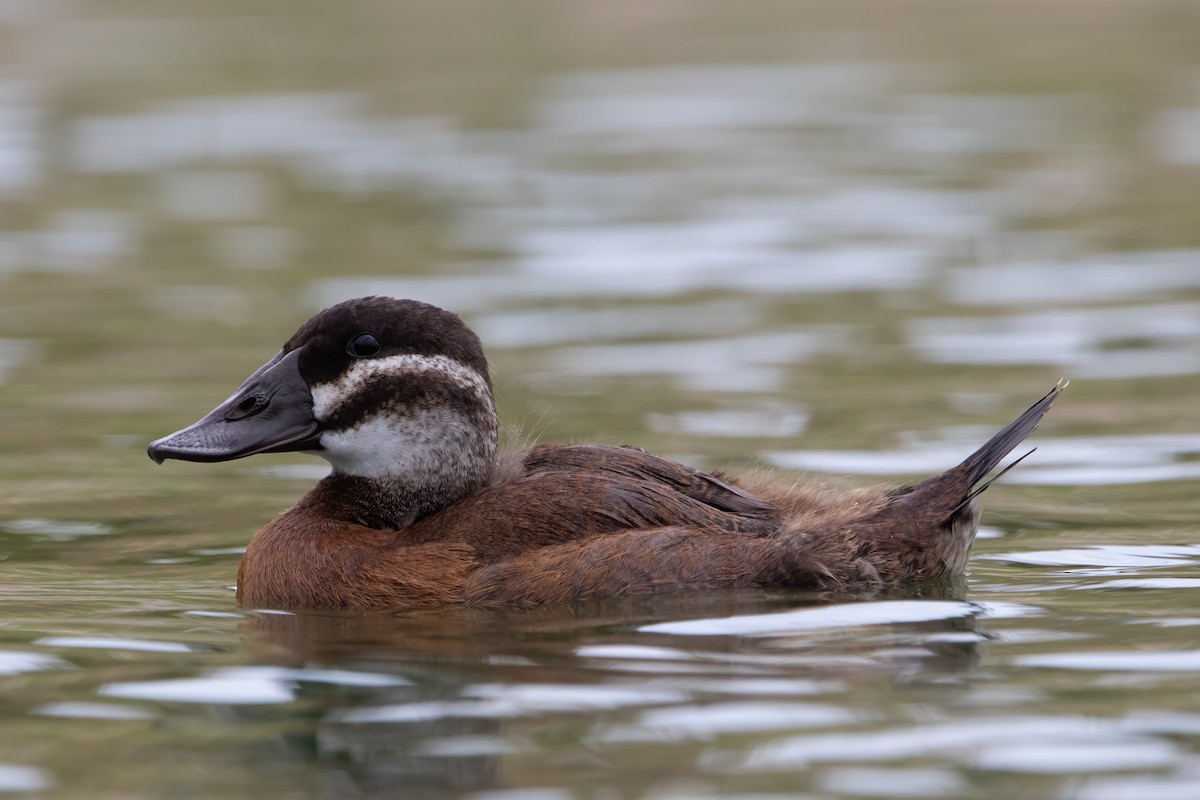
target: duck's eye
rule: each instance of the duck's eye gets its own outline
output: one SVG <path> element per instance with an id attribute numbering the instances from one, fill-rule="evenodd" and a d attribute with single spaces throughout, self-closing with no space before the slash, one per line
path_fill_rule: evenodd
<path id="1" fill-rule="evenodd" d="M 373 356 L 380 351 L 381 346 L 376 338 L 369 334 L 361 334 L 350 340 L 346 347 L 346 351 L 349 355 L 360 358 Z"/>

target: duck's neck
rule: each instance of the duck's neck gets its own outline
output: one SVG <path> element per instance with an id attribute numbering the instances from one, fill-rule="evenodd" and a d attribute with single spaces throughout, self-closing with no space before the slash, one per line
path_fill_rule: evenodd
<path id="1" fill-rule="evenodd" d="M 309 495 L 324 516 L 376 529 L 400 529 L 452 505 L 484 485 L 495 464 L 498 434 L 494 406 L 488 394 L 466 404 L 466 410 L 445 406 L 409 411 L 405 414 L 368 416 L 355 426 L 322 432 L 320 450 L 315 452 L 331 463 L 332 474 L 320 482 Z"/>
<path id="2" fill-rule="evenodd" d="M 418 491 L 394 480 L 346 475 L 334 473 L 321 480 L 302 501 L 303 505 L 317 508 L 323 517 L 381 530 L 398 530 L 435 513 L 460 500 L 478 487 L 473 484 L 438 490 L 422 489 Z"/>

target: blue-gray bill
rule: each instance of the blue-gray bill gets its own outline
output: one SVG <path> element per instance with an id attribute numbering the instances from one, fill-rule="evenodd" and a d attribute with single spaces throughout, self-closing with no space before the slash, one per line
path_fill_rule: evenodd
<path id="1" fill-rule="evenodd" d="M 261 453 L 319 449 L 319 426 L 314 417 L 312 394 L 298 367 L 300 349 L 285 354 L 280 352 L 248 378 L 232 396 L 196 423 L 151 443 L 147 450 L 149 457 L 160 464 L 168 458 L 198 462 L 220 462 Z"/>

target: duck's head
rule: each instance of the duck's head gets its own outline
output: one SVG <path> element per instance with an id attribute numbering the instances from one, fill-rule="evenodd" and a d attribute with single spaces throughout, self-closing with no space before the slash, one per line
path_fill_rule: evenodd
<path id="1" fill-rule="evenodd" d="M 495 458 L 497 422 L 487 365 L 479 339 L 458 316 L 426 303 L 383 297 L 353 299 L 325 309 L 302 326 L 267 363 L 251 375 L 233 395 L 197 423 L 149 444 L 148 455 L 159 464 L 167 458 L 205 462 L 225 461 L 259 453 L 310 451 L 329 460 L 334 473 L 398 483 L 413 491 L 464 493 L 483 483 Z"/>

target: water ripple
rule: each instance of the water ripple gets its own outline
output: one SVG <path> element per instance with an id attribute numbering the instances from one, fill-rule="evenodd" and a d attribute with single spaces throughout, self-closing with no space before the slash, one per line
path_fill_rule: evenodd
<path id="1" fill-rule="evenodd" d="M 468 687 L 463 691 L 463 700 L 418 702 L 346 709 L 332 713 L 331 721 L 361 724 L 422 722 L 447 718 L 512 718 L 551 713 L 575 713 L 614 710 L 628 707 L 683 702 L 687 697 L 679 691 L 647 687 L 625 686 L 525 684 L 515 685 L 486 684 Z"/>
<path id="2" fill-rule="evenodd" d="M 1049 747 L 1045 742 L 988 747 L 973 763 L 976 768 L 1012 772 L 1043 774 L 1089 773 L 1161 768 L 1172 765 L 1179 756 L 1178 748 L 1165 741 L 1133 741 L 1091 742 L 1072 744 L 1059 743 Z"/>
<path id="3" fill-rule="evenodd" d="M 780 729 L 829 727 L 857 722 L 856 714 L 841 706 L 773 702 L 729 702 L 716 704 L 656 709 L 643 712 L 634 724 L 612 727 L 598 738 L 606 742 L 660 742 L 687 739 L 711 740 L 722 734 L 759 732 Z"/>
<path id="4" fill-rule="evenodd" d="M 1072 587 L 1079 590 L 1090 589 L 1191 589 L 1200 588 L 1200 578 L 1181 578 L 1160 577 L 1156 578 L 1118 579 L 1084 586 Z"/>
<path id="5" fill-rule="evenodd" d="M 826 770 L 820 777 L 820 784 L 827 791 L 856 796 L 893 798 L 900 797 L 938 797 L 965 794 L 967 788 L 962 778 L 951 771 L 932 768 L 843 767 Z"/>
<path id="6" fill-rule="evenodd" d="M 72 702 L 56 702 L 37 707 L 30 712 L 42 716 L 81 719 L 136 720 L 154 719 L 154 715 L 147 711 L 136 707 L 104 703 Z"/>
<path id="7" fill-rule="evenodd" d="M 711 303 L 604 308 L 595 310 L 570 306 L 542 309 L 482 313 L 471 317 L 472 328 L 490 348 L 508 348 L 542 346 L 572 342 L 609 341 L 657 336 L 713 335 L 753 329 L 760 311 L 753 302 L 719 301 Z"/>
<path id="8" fill-rule="evenodd" d="M 351 687 L 391 687 L 409 685 L 406 679 L 396 676 L 340 670 L 292 669 L 273 667 L 234 667 L 215 670 L 205 677 L 112 683 L 99 688 L 100 695 L 164 702 L 228 705 L 289 703 L 295 698 L 298 685 L 305 682 L 332 684 Z"/>
<path id="9" fill-rule="evenodd" d="M 688 661 L 695 659 L 693 655 L 685 651 L 662 647 L 624 644 L 614 644 L 610 645 L 588 645 L 577 648 L 575 652 L 577 656 L 602 659 L 633 660 L 643 660 Z"/>
<path id="10" fill-rule="evenodd" d="M 960 758 L 985 767 L 989 758 L 997 758 L 996 766 L 1013 767 L 1013 761 L 1001 762 L 1002 757 L 1021 755 L 1013 748 L 1034 748 L 1050 754 L 1061 749 L 1067 755 L 1073 754 L 1091 763 L 1088 751 L 1092 748 L 1116 751 L 1127 747 L 1156 764 L 1170 746 L 1155 740 L 1123 733 L 1117 723 L 1082 717 L 1013 716 L 929 724 L 878 731 L 798 736 L 777 740 L 752 749 L 734 761 L 742 769 L 791 770 L 803 765 L 825 762 L 887 761 L 931 756 Z"/>
<path id="11" fill-rule="evenodd" d="M 46 772 L 36 767 L 0 763 L 0 791 L 7 792 L 39 792 L 47 789 L 53 784 Z"/>
<path id="12" fill-rule="evenodd" d="M 995 317 L 916 319 L 905 323 L 910 346 L 928 362 L 945 364 L 996 365 L 1056 365 L 1073 377 L 1108 380 L 1152 376 L 1190 375 L 1200 371 L 1200 306 L 1191 302 L 1069 310 Z"/>
<path id="13" fill-rule="evenodd" d="M 1200 478 L 1200 462 L 1185 460 L 1200 453 L 1200 434 L 1159 434 L 1036 439 L 1037 453 L 1004 478 L 1005 483 L 1052 486 L 1132 484 Z M 784 468 L 859 475 L 904 475 L 937 473 L 958 463 L 992 432 L 988 429 L 947 430 L 940 441 L 916 441 L 902 449 L 869 451 L 857 450 L 804 450 L 768 451 L 761 454 L 768 462 Z"/>
<path id="14" fill-rule="evenodd" d="M 860 626 L 881 625 L 983 616 L 1002 618 L 1032 616 L 1043 613 L 1035 607 L 1006 603 L 977 604 L 957 601 L 931 601 L 893 601 L 850 603 L 842 605 L 823 606 L 769 614 L 738 616 L 719 619 L 704 619 L 650 624 L 639 628 L 639 632 L 697 636 L 721 636 L 725 635 L 757 637 L 783 635 L 799 632 Z"/>
<path id="15" fill-rule="evenodd" d="M 0 384 L 4 383 L 8 375 L 19 367 L 35 359 L 39 354 L 42 348 L 40 343 L 28 340 L 10 339 L 0 339 Z M 0 264 L 0 274 L 2 274 L 2 264 Z"/>
<path id="16" fill-rule="evenodd" d="M 1093 671 L 1178 672 L 1191 672 L 1200 670 L 1200 650 L 1182 650 L 1178 651 L 1104 651 L 1040 654 L 1016 657 L 1013 663 L 1024 667 Z"/>
<path id="17" fill-rule="evenodd" d="M 751 392 L 777 389 L 786 374 L 786 365 L 846 349 L 850 331 L 841 327 L 814 327 L 808 329 L 743 337 L 644 344 L 581 346 L 560 348 L 547 359 L 557 380 L 566 380 L 570 376 L 600 378 L 635 375 L 666 375 L 675 377 L 687 388 L 704 391 L 709 390 Z"/>
<path id="18" fill-rule="evenodd" d="M 777 438 L 792 437 L 802 432 L 807 425 L 808 413 L 793 407 L 776 407 L 768 410 L 744 410 L 738 409 L 707 411 L 683 411 L 670 414 L 650 414 L 646 416 L 647 428 L 657 433 L 698 435 L 716 437 L 744 437 Z"/>
<path id="19" fill-rule="evenodd" d="M 1200 795 L 1200 778 L 1192 777 L 1182 777 L 1178 778 L 1145 776 L 1141 777 L 1097 782 L 1080 788 L 1074 796 L 1077 800 L 1146 800 L 1151 797 L 1155 800 L 1193 800 Z"/>
<path id="20" fill-rule="evenodd" d="M 947 274 L 946 295 L 956 303 L 963 305 L 989 305 L 1014 306 L 1080 304 L 1101 301 L 1127 301 L 1132 298 L 1200 287 L 1200 249 L 1128 254 L 1095 254 L 1077 262 L 1050 261 L 1033 263 L 1012 263 L 982 266 L 952 270 Z"/>
<path id="21" fill-rule="evenodd" d="M 1098 568 L 1094 570 L 1073 569 L 1072 572 L 1103 574 L 1110 572 L 1112 568 L 1129 568 L 1177 566 L 1194 564 L 1200 556 L 1200 545 L 1095 545 L 1097 546 L 981 555 L 980 559 L 1041 566 L 1083 567 Z"/>
<path id="22" fill-rule="evenodd" d="M 139 640 L 119 638 L 61 636 L 63 637 L 48 637 L 35 641 L 34 644 L 46 647 L 97 649 L 167 653 L 183 653 L 192 652 L 193 648 L 183 644 L 170 642 Z"/>
<path id="23" fill-rule="evenodd" d="M 115 530 L 105 523 L 93 522 L 55 520 L 40 518 L 26 518 L 6 521 L 0 524 L 0 530 L 13 534 L 38 536 L 60 541 L 69 541 L 82 537 L 111 535 Z"/>
<path id="24" fill-rule="evenodd" d="M 66 668 L 70 666 L 67 662 L 54 656 L 44 654 L 12 651 L 0 651 L 0 676 L 18 675 L 23 673 Z"/>
<path id="25" fill-rule="evenodd" d="M 265 676 L 250 667 L 217 671 L 209 677 L 111 683 L 101 687 L 98 694 L 114 697 L 163 702 L 224 705 L 284 704 L 295 700 L 295 687 L 276 678 Z"/>

